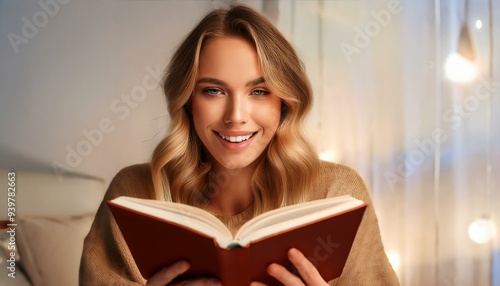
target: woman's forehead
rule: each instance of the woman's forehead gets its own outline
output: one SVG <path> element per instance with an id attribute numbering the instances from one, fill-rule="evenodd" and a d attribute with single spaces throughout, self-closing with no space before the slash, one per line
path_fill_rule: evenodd
<path id="1" fill-rule="evenodd" d="M 212 78 L 224 81 L 235 79 L 239 79 L 245 82 L 252 81 L 262 77 L 261 69 L 256 49 L 252 44 L 243 38 L 239 37 L 217 37 L 207 41 L 200 53 L 197 79 L 204 78 Z"/>

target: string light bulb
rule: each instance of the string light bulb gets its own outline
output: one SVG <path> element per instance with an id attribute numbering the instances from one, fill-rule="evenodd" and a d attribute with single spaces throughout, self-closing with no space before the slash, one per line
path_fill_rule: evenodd
<path id="1" fill-rule="evenodd" d="M 478 30 L 482 28 L 483 24 L 481 20 L 477 19 L 479 20 L 476 20 L 475 25 L 476 29 L 478 29 Z"/>
<path id="2" fill-rule="evenodd" d="M 496 230 L 494 222 L 486 216 L 483 216 L 473 221 L 470 225 L 468 229 L 468 233 L 471 240 L 478 244 L 484 244 L 490 241 L 494 238 L 496 234 Z"/>

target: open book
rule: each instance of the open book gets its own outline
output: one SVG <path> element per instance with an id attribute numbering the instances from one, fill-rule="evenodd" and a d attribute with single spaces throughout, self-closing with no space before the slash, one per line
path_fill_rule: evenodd
<path id="1" fill-rule="evenodd" d="M 205 210 L 184 204 L 127 197 L 119 197 L 108 202 L 111 211 L 142 275 L 147 279 L 163 268 L 177 261 L 184 259 L 190 262 L 191 268 L 178 279 L 212 276 L 220 279 L 223 285 L 247 285 L 252 281 L 259 281 L 271 285 L 279 285 L 279 282 L 266 273 L 267 266 L 275 261 L 293 271 L 292 265 L 287 258 L 287 251 L 293 247 L 299 249 L 316 267 L 322 276 L 327 281 L 339 276 L 342 271 L 366 207 L 365 202 L 346 195 L 307 202 L 276 209 L 254 217 L 243 225 L 234 236 L 218 218 Z"/>

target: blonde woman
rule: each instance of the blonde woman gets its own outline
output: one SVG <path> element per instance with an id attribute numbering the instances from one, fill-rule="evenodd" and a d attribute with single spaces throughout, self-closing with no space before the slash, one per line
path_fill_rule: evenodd
<path id="1" fill-rule="evenodd" d="M 300 61 L 292 47 L 276 28 L 261 15 L 245 6 L 235 6 L 227 10 L 223 9 L 212 11 L 195 27 L 176 51 L 166 72 L 164 88 L 171 120 L 169 133 L 154 151 L 150 164 L 132 166 L 122 170 L 112 181 L 85 242 L 80 272 L 80 285 L 166 285 L 189 268 L 189 262 L 183 261 L 168 265 L 147 281 L 142 278 L 106 205 L 106 201 L 122 195 L 184 203 L 207 210 L 214 214 L 234 232 L 245 222 L 256 215 L 277 208 L 305 201 L 346 194 L 350 194 L 369 204 L 342 275 L 328 284 L 299 250 L 291 249 L 287 255 L 303 279 L 277 264 L 270 264 L 267 272 L 285 285 L 397 285 L 398 281 L 386 257 L 381 241 L 376 217 L 365 185 L 356 172 L 344 166 L 319 161 L 314 151 L 301 133 L 302 124 L 312 100 L 311 88 Z M 213 277 L 178 282 L 176 285 L 221 285 Z M 262 284 L 258 282 L 251 283 L 256 286 Z"/>

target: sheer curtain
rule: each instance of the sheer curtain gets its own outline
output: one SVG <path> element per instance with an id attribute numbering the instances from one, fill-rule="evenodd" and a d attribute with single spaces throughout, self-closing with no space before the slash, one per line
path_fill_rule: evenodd
<path id="1" fill-rule="evenodd" d="M 500 229 L 498 209 L 500 205 L 500 108 L 498 68 L 490 72 L 490 68 L 499 67 L 499 32 L 489 27 L 498 27 L 499 2 L 473 1 L 467 12 L 463 1 L 406 1 L 384 0 L 336 1 L 263 1 L 263 9 L 293 43 L 299 52 L 314 87 L 315 104 L 308 122 L 306 131 L 314 142 L 322 158 L 351 166 L 360 172 L 369 186 L 379 219 L 385 247 L 402 285 L 500 285 L 500 244 L 498 238 L 479 244 L 472 241 L 468 232 L 472 222 L 483 217 Z M 456 51 L 461 23 L 467 19 L 476 56 L 477 78 L 467 83 L 458 83 L 447 79 L 445 68 L 448 55 Z M 490 24 L 490 6 L 493 17 Z"/>

